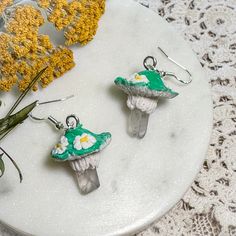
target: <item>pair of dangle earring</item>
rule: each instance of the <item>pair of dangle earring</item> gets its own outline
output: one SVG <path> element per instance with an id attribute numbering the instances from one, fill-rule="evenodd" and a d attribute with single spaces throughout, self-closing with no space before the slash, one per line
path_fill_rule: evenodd
<path id="1" fill-rule="evenodd" d="M 53 147 L 51 154 L 52 159 L 60 162 L 64 162 L 68 161 L 77 178 L 79 189 L 82 194 L 87 194 L 99 188 L 100 184 L 97 172 L 97 168 L 99 161 L 99 157 L 98 153 L 104 149 L 111 141 L 111 134 L 107 132 L 96 134 L 84 128 L 79 119 L 76 115 L 69 115 L 66 119 L 66 127 L 51 116 L 44 118 L 35 117 L 31 112 L 30 117 L 36 121 L 48 120 L 59 130 L 63 131 L 63 135 L 61 137 L 59 142 Z M 164 51 L 160 48 L 159 48 L 166 57 L 187 72 L 189 76 L 189 81 L 184 81 L 180 79 L 172 73 L 158 70 L 156 58 L 149 56 L 145 58 L 143 63 L 146 70 L 136 73 L 128 79 L 120 77 L 116 78 L 115 83 L 118 87 L 124 91 L 128 96 L 127 104 L 131 111 L 129 122 L 129 132 L 134 136 L 142 139 L 145 135 L 147 130 L 149 115 L 156 110 L 159 98 L 172 98 L 177 97 L 178 93 L 165 86 L 163 80 L 166 76 L 173 77 L 184 84 L 188 84 L 192 81 L 190 72 L 184 67 L 166 55 Z M 50 102 L 56 102 L 66 100 L 67 99 L 55 100 Z"/>
<path id="2" fill-rule="evenodd" d="M 87 194 L 99 188 L 100 184 L 97 172 L 97 168 L 100 160 L 99 152 L 103 150 L 110 143 L 111 139 L 111 135 L 108 131 L 100 134 L 96 134 L 84 128 L 79 119 L 76 115 L 69 115 L 66 119 L 67 128 L 60 122 L 51 116 L 45 118 L 41 118 L 35 117 L 31 112 L 30 117 L 35 120 L 40 121 L 49 120 L 58 130 L 63 131 L 63 135 L 61 136 L 60 140 L 54 147 L 51 152 L 51 156 L 55 161 L 62 162 L 69 162 L 69 164 L 75 174 L 81 194 Z"/>
<path id="3" fill-rule="evenodd" d="M 178 78 L 174 73 L 170 72 L 161 71 L 157 69 L 157 61 L 155 57 L 149 56 L 144 59 L 143 63 L 145 70 L 134 74 L 127 79 L 122 77 L 117 77 L 114 81 L 118 88 L 122 90 L 128 95 L 127 104 L 128 107 L 131 111 L 128 124 L 128 131 L 132 136 L 140 138 L 144 137 L 147 131 L 149 116 L 152 113 L 156 110 L 158 101 L 161 98 L 172 98 L 177 97 L 178 93 L 165 86 L 163 79 L 166 77 L 173 77 L 183 84 L 188 84 L 192 82 L 192 76 L 190 72 L 183 66 L 178 63 L 167 55 L 160 47 L 157 48 L 171 61 L 181 68 L 186 71 L 189 76 L 189 80 L 185 81 Z"/>

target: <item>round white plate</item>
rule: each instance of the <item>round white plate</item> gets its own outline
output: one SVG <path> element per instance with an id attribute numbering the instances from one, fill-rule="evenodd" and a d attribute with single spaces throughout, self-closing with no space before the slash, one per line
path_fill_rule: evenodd
<path id="1" fill-rule="evenodd" d="M 95 132 L 111 131 L 113 138 L 112 142 L 102 153 L 100 165 L 98 170 L 101 186 L 98 190 L 86 196 L 80 195 L 72 172 L 67 164 L 57 163 L 50 159 L 50 151 L 61 135 L 49 123 L 38 123 L 28 120 L 7 137 L 1 144 L 16 160 L 24 174 L 24 179 L 21 185 L 18 180 L 16 171 L 6 158 L 6 174 L 0 181 L 0 219 L 10 225 L 22 231 L 37 235 L 51 236 L 106 235 L 118 235 L 132 233 L 144 227 L 168 211 L 181 197 L 190 185 L 198 171 L 205 156 L 212 127 L 212 103 L 207 80 L 197 59 L 184 40 L 178 36 L 172 28 L 156 14 L 132 1 L 108 0 L 106 12 L 100 23 L 100 27 L 96 38 L 86 47 L 73 49 L 77 66 L 71 71 L 44 90 L 29 96 L 21 105 L 25 105 L 36 99 L 43 101 L 64 97 L 75 93 L 75 98 L 65 102 L 46 106 L 34 111 L 37 115 L 52 115 L 63 122 L 68 114 L 74 113 L 78 115 L 84 126 Z M 118 76 L 127 76 L 135 72 L 143 70 L 142 61 L 148 55 L 155 55 L 158 59 L 158 68 L 174 72 L 183 79 L 187 79 L 187 75 L 161 55 L 157 50 L 157 46 L 163 48 L 167 53 L 189 69 L 193 75 L 193 83 L 187 86 L 182 85 L 172 80 L 166 80 L 167 85 L 181 94 L 172 100 L 160 102 L 157 111 L 150 116 L 148 132 L 145 138 L 141 140 L 130 137 L 127 133 L 127 120 L 129 112 L 126 106 L 126 95 L 113 85 L 113 80 Z M 6 105 L 0 109 L 2 117 L 12 104 L 16 96 L 0 95 Z"/>

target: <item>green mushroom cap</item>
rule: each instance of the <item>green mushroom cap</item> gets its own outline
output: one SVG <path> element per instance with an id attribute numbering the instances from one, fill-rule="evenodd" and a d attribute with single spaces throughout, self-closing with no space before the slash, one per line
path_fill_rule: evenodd
<path id="1" fill-rule="evenodd" d="M 83 128 L 81 124 L 78 124 L 77 127 L 69 129 L 66 131 L 64 136 L 62 136 L 60 141 L 53 149 L 51 153 L 52 154 L 52 158 L 58 161 L 63 161 L 80 159 L 87 156 L 100 151 L 103 149 L 110 143 L 111 139 L 111 134 L 108 132 L 103 133 L 99 134 L 92 133 L 92 132 L 88 130 Z"/>
<path id="2" fill-rule="evenodd" d="M 127 80 L 126 78 L 120 77 L 116 78 L 114 82 L 121 89 L 126 93 L 130 95 L 134 95 L 147 97 L 154 98 L 156 97 L 173 98 L 178 95 L 178 93 L 165 86 L 165 85 L 162 80 L 160 74 L 154 71 L 145 70 L 145 71 L 140 72 L 135 74 L 131 79 Z"/>

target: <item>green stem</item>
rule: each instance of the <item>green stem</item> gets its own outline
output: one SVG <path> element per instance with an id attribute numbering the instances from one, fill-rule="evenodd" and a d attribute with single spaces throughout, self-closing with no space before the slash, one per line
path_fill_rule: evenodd
<path id="1" fill-rule="evenodd" d="M 0 137 L 0 141 L 2 141 L 15 127 L 16 129 L 17 124 L 16 126 L 14 126 L 11 128 L 4 134 Z"/>
<path id="2" fill-rule="evenodd" d="M 32 88 L 35 84 L 40 78 L 43 73 L 44 73 L 47 68 L 46 66 L 45 68 L 41 70 L 31 82 L 24 92 L 21 94 L 17 100 L 8 113 L 6 117 L 10 116 L 12 113 L 23 99 Z"/>
<path id="3" fill-rule="evenodd" d="M 20 184 L 22 182 L 23 178 L 22 174 L 20 169 L 16 163 L 11 157 L 4 149 L 0 147 L 0 149 L 10 160 L 17 170 L 19 175 L 20 180 Z"/>

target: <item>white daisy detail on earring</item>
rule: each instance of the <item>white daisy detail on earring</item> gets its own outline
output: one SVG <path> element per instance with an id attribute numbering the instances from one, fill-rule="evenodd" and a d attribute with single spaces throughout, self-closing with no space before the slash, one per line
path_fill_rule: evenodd
<path id="1" fill-rule="evenodd" d="M 62 136 L 59 143 L 57 144 L 56 145 L 54 149 L 53 150 L 53 154 L 62 154 L 66 151 L 67 147 L 69 144 L 67 138 L 64 136 Z"/>
<path id="2" fill-rule="evenodd" d="M 75 149 L 79 150 L 83 149 L 87 149 L 91 147 L 96 143 L 96 139 L 91 135 L 86 133 L 84 133 L 80 136 L 77 136 L 74 141 L 73 144 Z"/>
<path id="3" fill-rule="evenodd" d="M 148 83 L 149 81 L 145 75 L 141 75 L 137 73 L 134 74 L 129 77 L 131 78 L 129 78 L 132 83 Z"/>

